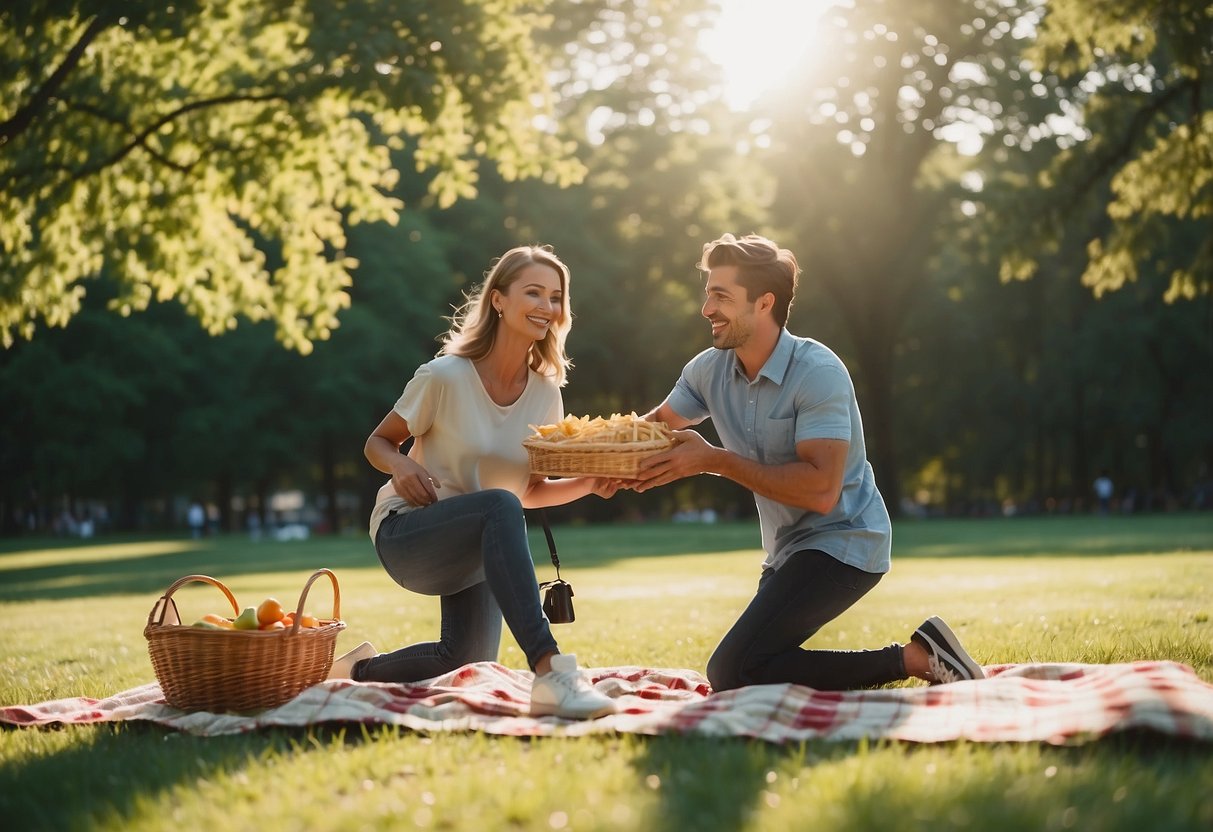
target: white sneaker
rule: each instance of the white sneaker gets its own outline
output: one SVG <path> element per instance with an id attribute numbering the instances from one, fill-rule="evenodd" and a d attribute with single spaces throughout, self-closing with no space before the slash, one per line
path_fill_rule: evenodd
<path id="1" fill-rule="evenodd" d="M 354 649 L 334 660 L 328 675 L 326 679 L 350 679 L 355 664 L 361 660 L 375 657 L 378 653 L 371 643 L 364 641 Z"/>
<path id="2" fill-rule="evenodd" d="M 572 719 L 590 719 L 616 712 L 616 703 L 610 698 L 596 691 L 589 683 L 578 668 L 575 654 L 555 654 L 551 660 L 551 672 L 536 676 L 533 681 L 530 708 L 531 716 L 552 715 Z"/>

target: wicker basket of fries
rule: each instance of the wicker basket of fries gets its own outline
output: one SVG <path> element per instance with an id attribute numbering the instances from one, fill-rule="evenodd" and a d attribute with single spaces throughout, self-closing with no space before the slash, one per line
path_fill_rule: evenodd
<path id="1" fill-rule="evenodd" d="M 664 422 L 648 422 L 634 413 L 624 416 L 614 414 L 610 417 L 567 416 L 555 424 L 531 427 L 535 433 L 522 442 L 528 453 L 530 473 L 547 476 L 589 476 L 631 479 L 637 476 L 641 460 L 670 448 L 673 443 L 670 430 Z"/>
<path id="2" fill-rule="evenodd" d="M 318 569 L 306 582 L 289 626 L 273 629 L 234 629 L 229 619 L 209 614 L 192 626 L 182 624 L 173 595 L 178 589 L 192 582 L 210 583 L 225 595 L 238 619 L 242 611 L 231 591 L 221 582 L 206 575 L 190 575 L 175 581 L 153 607 L 144 630 L 154 671 L 169 705 L 186 711 L 254 711 L 283 704 L 307 688 L 324 680 L 332 665 L 337 634 L 346 626 L 340 619 L 340 589 L 335 575 L 328 569 Z M 310 620 L 303 610 L 311 585 L 321 576 L 329 577 L 333 590 L 333 618 Z M 202 623 L 209 620 L 219 621 L 222 627 Z"/>

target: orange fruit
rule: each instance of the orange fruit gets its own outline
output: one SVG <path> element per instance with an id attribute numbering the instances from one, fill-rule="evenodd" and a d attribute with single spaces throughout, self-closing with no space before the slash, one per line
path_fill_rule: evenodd
<path id="1" fill-rule="evenodd" d="M 260 625 L 264 625 L 279 621 L 284 617 L 284 611 L 282 605 L 277 599 L 271 597 L 264 600 L 257 609 L 257 618 Z"/>
<path id="2" fill-rule="evenodd" d="M 203 616 L 201 620 L 225 629 L 233 629 L 234 627 L 232 620 L 219 615 L 211 613 Z"/>
<path id="3" fill-rule="evenodd" d="M 281 620 L 281 622 L 285 628 L 289 629 L 293 626 L 294 620 L 294 613 L 287 613 Z"/>
<path id="4" fill-rule="evenodd" d="M 260 630 L 281 630 L 286 629 L 281 621 L 273 621 L 268 623 L 262 624 L 259 627 Z"/>
<path id="5" fill-rule="evenodd" d="M 320 626 L 318 619 L 306 613 L 301 616 L 299 622 L 301 628 L 316 628 Z"/>

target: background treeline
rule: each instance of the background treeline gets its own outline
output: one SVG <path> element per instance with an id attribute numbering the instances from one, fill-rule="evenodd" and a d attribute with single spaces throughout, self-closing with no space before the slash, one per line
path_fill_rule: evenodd
<path id="1" fill-rule="evenodd" d="M 575 323 L 568 347 L 576 365 L 564 398 L 570 413 L 644 412 L 665 397 L 686 360 L 709 343 L 695 263 L 702 243 L 726 231 L 767 233 L 798 254 L 805 272 L 788 328 L 830 344 L 852 368 L 879 484 L 895 511 L 937 514 L 1090 510 L 1093 478 L 1106 469 L 1124 510 L 1208 508 L 1213 499 L 1213 306 L 1210 302 L 1210 161 L 1202 169 L 1165 142 L 1208 142 L 1196 128 L 1210 120 L 1209 44 L 1190 46 L 1212 25 L 1198 4 L 1142 4 L 1146 18 L 1098 17 L 1096 3 L 1054 3 L 1053 14 L 1086 11 L 1094 29 L 1077 38 L 1033 3 L 856 3 L 829 15 L 830 31 L 793 77 L 745 112 L 733 112 L 712 91 L 719 79 L 696 45 L 697 32 L 713 20 L 707 0 L 549 3 L 556 15 L 526 43 L 541 57 L 554 122 L 569 145 L 549 153 L 553 169 L 514 172 L 490 141 L 469 143 L 476 176 L 450 186 L 451 160 L 422 165 L 434 137 L 409 131 L 389 146 L 392 177 L 373 186 L 402 205 L 397 221 L 365 221 L 350 204 L 338 205 L 340 253 L 326 243 L 324 257 L 351 263 L 347 304 L 327 331 L 284 331 L 282 317 L 235 310 L 217 338 L 200 325 L 212 301 L 184 286 L 152 294 L 128 316 L 131 276 L 121 234 L 105 232 L 87 292 L 65 326 L 35 327 L 0 352 L 0 519 L 5 534 L 50 528 L 63 513 L 103 512 L 113 529 L 179 527 L 187 500 L 216 505 L 222 529 L 272 522 L 271 494 L 301 489 L 329 529 L 362 529 L 380 475 L 365 464 L 361 445 L 418 365 L 433 355 L 448 315 L 501 251 L 520 243 L 549 242 L 571 267 Z M 565 518 L 615 520 L 710 507 L 726 515 L 752 512 L 751 496 L 727 481 L 701 477 L 648 495 L 583 501 L 560 511 Z M 248 224 L 259 255 L 270 273 L 294 262 L 290 240 Z M 1167 24 L 1141 58 L 1114 27 L 1160 20 Z M 10 300 L 27 273 L 10 238 L 0 282 Z M 50 20 L 87 20 L 88 4 L 33 4 Z M 19 195 L 21 145 L 11 141 L 6 195 Z M 31 65 L 9 37 L 7 68 L 15 79 Z M 1077 46 L 1104 36 L 1109 44 L 1088 61 L 1074 63 Z M 195 232 L 162 219 L 151 222 L 154 237 Z M 962 156 L 955 139 L 981 133 L 981 151 Z M 364 112 L 355 115 L 373 137 L 389 127 Z M 63 245 L 48 233 L 22 246 Z M 1173 198 L 1161 209 L 1149 202 L 1168 187 Z"/>

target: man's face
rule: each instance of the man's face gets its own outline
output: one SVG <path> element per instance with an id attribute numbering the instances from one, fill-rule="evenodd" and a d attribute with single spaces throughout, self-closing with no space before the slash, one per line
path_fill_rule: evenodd
<path id="1" fill-rule="evenodd" d="M 704 317 L 711 321 L 713 346 L 718 349 L 735 349 L 744 345 L 755 330 L 754 313 L 756 304 L 748 301 L 746 289 L 737 282 L 738 266 L 727 265 L 712 268 L 709 272 L 705 289 L 706 299 L 701 311 Z"/>

